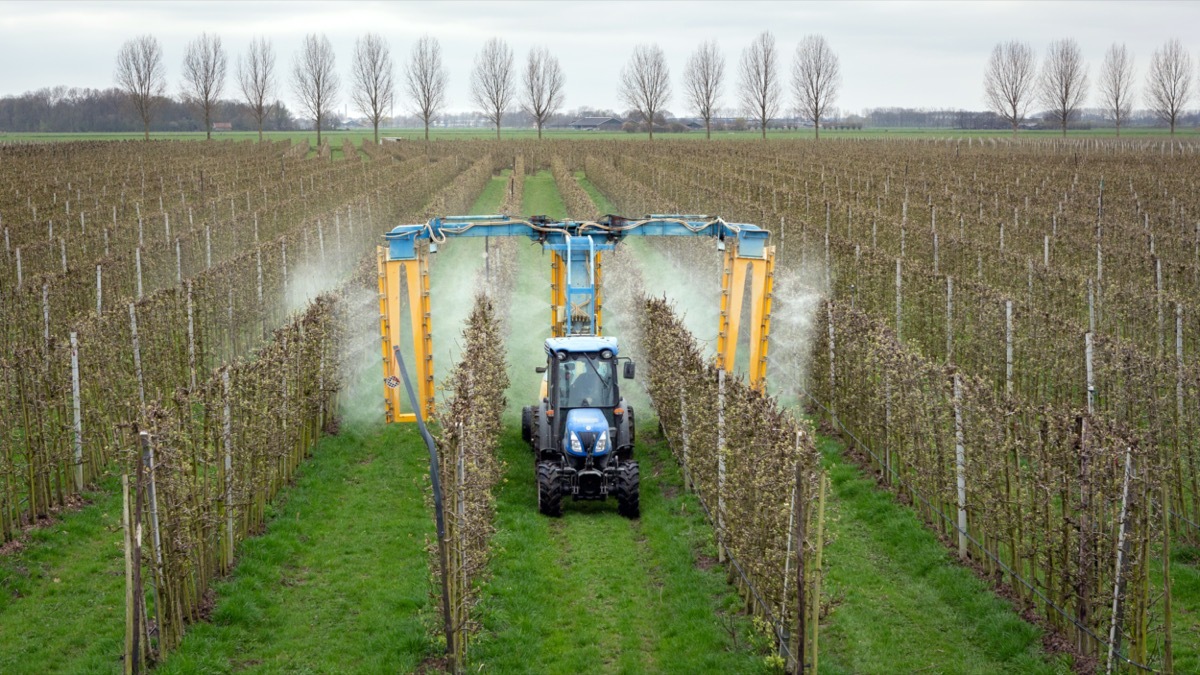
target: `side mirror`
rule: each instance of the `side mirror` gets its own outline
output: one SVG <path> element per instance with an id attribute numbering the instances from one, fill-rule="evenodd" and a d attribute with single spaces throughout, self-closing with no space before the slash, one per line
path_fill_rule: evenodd
<path id="1" fill-rule="evenodd" d="M 624 379 L 634 379 L 635 375 L 635 366 L 634 362 L 630 361 L 626 361 L 624 365 L 623 375 Z"/>
<path id="2" fill-rule="evenodd" d="M 540 373 L 544 373 L 547 371 L 547 367 L 543 366 L 537 366 L 539 367 L 535 367 L 535 372 Z"/>

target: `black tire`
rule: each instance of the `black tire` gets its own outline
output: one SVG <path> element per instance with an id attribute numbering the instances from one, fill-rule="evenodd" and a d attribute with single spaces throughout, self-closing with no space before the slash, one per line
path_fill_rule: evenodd
<path id="1" fill-rule="evenodd" d="M 532 406 L 527 406 L 522 409 L 521 428 L 522 439 L 527 443 L 531 443 L 533 431 L 534 411 Z"/>
<path id="2" fill-rule="evenodd" d="M 537 463 L 538 505 L 539 510 L 542 514 L 552 517 L 560 517 L 562 513 L 562 482 L 560 468 L 557 463 L 550 461 L 542 461 Z"/>
<path id="3" fill-rule="evenodd" d="M 629 439 L 631 445 L 636 443 L 636 427 L 635 423 L 634 410 L 632 406 L 626 406 L 626 413 L 628 422 L 629 434 Z"/>
<path id="4" fill-rule="evenodd" d="M 640 504 L 639 491 L 640 487 L 639 468 L 637 462 L 631 461 L 621 462 L 617 470 L 615 480 L 614 492 L 618 503 L 618 514 L 628 518 L 638 518 L 640 514 Z"/>

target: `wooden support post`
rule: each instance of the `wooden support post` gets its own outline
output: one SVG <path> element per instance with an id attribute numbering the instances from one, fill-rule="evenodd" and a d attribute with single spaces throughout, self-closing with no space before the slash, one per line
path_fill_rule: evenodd
<path id="1" fill-rule="evenodd" d="M 82 494 L 84 487 L 84 479 L 82 449 L 81 391 L 79 369 L 79 354 L 77 333 L 71 330 L 70 337 L 72 382 L 74 453 L 74 482 L 76 494 Z"/>
<path id="2" fill-rule="evenodd" d="M 718 414 L 717 425 L 718 429 L 717 448 L 718 479 L 717 484 L 717 526 L 719 562 L 724 563 L 726 559 L 725 538 L 725 494 L 726 460 L 725 386 L 726 374 L 725 369 L 718 369 L 718 393 L 717 410 Z"/>
<path id="3" fill-rule="evenodd" d="M 129 495 L 129 474 L 123 474 L 121 478 L 122 502 L 122 526 L 125 569 L 125 635 L 123 665 L 125 675 L 131 675 L 140 672 L 139 631 L 134 579 L 133 526 Z"/>
<path id="4" fill-rule="evenodd" d="M 225 520 L 225 569 L 227 570 L 232 566 L 234 557 L 234 515 L 232 461 L 232 427 L 231 404 L 231 389 L 229 368 L 222 369 L 223 402 L 223 434 L 224 462 L 223 481 Z"/>
<path id="5" fill-rule="evenodd" d="M 960 559 L 966 561 L 968 552 L 966 496 L 966 479 L 964 437 L 962 406 L 962 390 L 960 376 L 956 371 L 953 376 L 953 395 L 955 424 L 957 505 L 958 553 Z"/>
<path id="6" fill-rule="evenodd" d="M 790 514 L 788 549 L 785 565 L 784 598 L 787 599 L 787 580 L 790 575 L 786 568 L 792 559 L 793 548 L 795 557 L 796 607 L 796 632 L 792 642 L 793 663 L 792 672 L 796 675 L 803 675 L 806 668 L 806 655 L 808 604 L 806 593 L 806 559 L 804 547 L 807 534 L 807 496 L 801 488 L 803 481 L 802 463 L 797 452 L 797 460 L 795 466 L 795 483 L 792 494 L 792 510 Z M 801 442 L 803 432 L 797 430 L 796 443 L 798 449 Z"/>
<path id="7" fill-rule="evenodd" d="M 823 470 L 819 477 L 818 508 L 816 522 L 816 538 L 813 570 L 812 568 L 813 582 L 812 596 L 810 600 L 811 606 L 811 627 L 812 631 L 811 646 L 811 672 L 815 673 L 819 672 L 819 643 L 820 615 L 823 573 L 823 541 L 826 498 L 829 482 L 827 475 Z"/>
<path id="8" fill-rule="evenodd" d="M 186 303 L 187 325 L 188 349 L 189 384 L 190 390 L 196 391 L 197 361 L 194 321 L 194 312 L 192 282 L 189 280 L 186 285 Z"/>
<path id="9" fill-rule="evenodd" d="M 136 308 L 134 303 L 129 303 L 128 307 L 131 325 L 131 338 L 136 379 L 138 384 L 139 402 L 142 407 L 145 408 L 145 392 L 141 360 L 139 336 L 137 327 Z"/>
<path id="10" fill-rule="evenodd" d="M 1123 574 L 1127 545 L 1129 486 L 1134 473 L 1132 461 L 1132 447 L 1126 447 L 1121 503 L 1113 589 L 1113 595 L 1106 670 L 1106 675 L 1112 675 L 1120 648 L 1120 641 L 1122 633 L 1120 629 L 1123 620 L 1121 599 L 1124 594 L 1125 582 Z"/>

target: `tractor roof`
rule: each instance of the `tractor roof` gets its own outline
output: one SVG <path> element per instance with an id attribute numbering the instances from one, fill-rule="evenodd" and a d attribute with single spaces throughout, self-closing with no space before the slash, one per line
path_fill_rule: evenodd
<path id="1" fill-rule="evenodd" d="M 560 351 L 565 351 L 569 353 L 577 353 L 598 352 L 609 348 L 614 354 L 618 354 L 618 340 L 614 337 L 584 336 L 562 337 L 548 338 L 545 343 L 545 347 L 548 354 Z"/>

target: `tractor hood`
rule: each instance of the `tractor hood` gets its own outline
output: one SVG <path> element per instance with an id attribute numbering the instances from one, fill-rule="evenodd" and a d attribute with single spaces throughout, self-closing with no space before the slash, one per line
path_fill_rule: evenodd
<path id="1" fill-rule="evenodd" d="M 565 420 L 563 445 L 568 454 L 576 456 L 597 455 L 603 455 L 609 453 L 608 422 L 604 415 L 599 409 L 591 408 L 580 408 L 569 411 Z"/>

